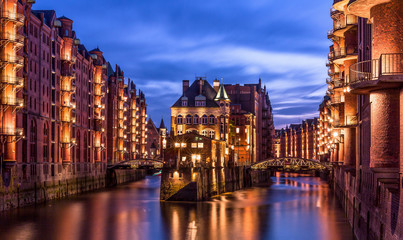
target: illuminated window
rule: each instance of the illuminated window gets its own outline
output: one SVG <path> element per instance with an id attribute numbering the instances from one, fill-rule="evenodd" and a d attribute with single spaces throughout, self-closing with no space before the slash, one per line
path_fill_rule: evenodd
<path id="1" fill-rule="evenodd" d="M 197 143 L 192 143 L 191 146 L 193 148 L 197 148 Z"/>
<path id="2" fill-rule="evenodd" d="M 203 145 L 205 144 L 201 143 L 198 143 L 198 148 L 203 148 Z"/>

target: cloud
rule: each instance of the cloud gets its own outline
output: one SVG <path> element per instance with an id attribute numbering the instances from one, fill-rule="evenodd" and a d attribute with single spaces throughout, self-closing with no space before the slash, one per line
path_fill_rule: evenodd
<path id="1" fill-rule="evenodd" d="M 121 66 L 127 77 L 131 77 L 139 89 L 143 90 L 147 99 L 149 116 L 160 118 L 162 113 L 167 121 L 170 115 L 169 108 L 181 94 L 181 79 L 193 80 L 195 74 L 207 76 L 210 81 L 216 77 L 224 77 L 224 83 L 256 83 L 260 76 L 267 87 L 274 110 L 276 127 L 294 122 L 316 111 L 325 90 L 326 69 L 325 64 L 329 43 L 326 37 L 326 30 L 331 28 L 329 10 L 331 3 L 321 0 L 280 1 L 272 0 L 191 0 L 170 1 L 162 0 L 132 1 L 128 0 L 73 0 L 65 1 L 41 0 L 33 5 L 33 9 L 55 9 L 58 16 L 66 15 L 74 20 L 73 26 L 82 43 L 89 49 L 99 46 L 108 61 Z"/>

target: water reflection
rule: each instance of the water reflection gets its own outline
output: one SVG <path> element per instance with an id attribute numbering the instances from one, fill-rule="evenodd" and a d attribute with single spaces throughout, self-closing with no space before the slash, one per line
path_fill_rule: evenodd
<path id="1" fill-rule="evenodd" d="M 342 212 L 329 190 L 327 185 L 319 179 L 303 175 L 289 174 L 279 174 L 272 178 L 274 184 L 269 188 L 255 188 L 224 195 L 219 199 L 210 202 L 198 203 L 177 203 L 159 202 L 159 177 L 150 177 L 143 181 L 123 186 L 107 191 L 89 194 L 67 200 L 51 203 L 44 206 L 31 207 L 4 213 L 0 217 L 0 239 L 70 239 L 91 239 L 95 240 L 112 239 L 222 239 L 332 239 L 352 239 L 351 231 Z"/>

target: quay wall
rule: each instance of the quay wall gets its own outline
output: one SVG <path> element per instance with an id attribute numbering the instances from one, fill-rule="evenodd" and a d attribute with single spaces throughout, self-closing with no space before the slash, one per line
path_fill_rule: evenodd
<path id="1" fill-rule="evenodd" d="M 105 172 L 94 175 L 82 176 L 56 180 L 50 180 L 38 181 L 27 184 L 14 184 L 13 187 L 5 188 L 0 188 L 0 211 L 3 211 L 45 202 L 51 200 L 62 199 L 67 197 L 105 188 L 128 182 L 135 181 L 145 178 L 146 174 L 146 170 L 124 169 L 112 169 Z"/>
<path id="2" fill-rule="evenodd" d="M 350 224 L 357 239 L 381 240 L 394 240 L 403 239 L 403 193 L 401 183 L 399 183 L 399 173 L 392 169 L 364 169 L 357 171 L 353 168 L 344 166 L 340 166 L 335 168 L 331 177 L 331 185 L 344 210 Z"/>
<path id="3" fill-rule="evenodd" d="M 164 201 L 202 201 L 209 200 L 214 196 L 222 194 L 222 193 L 231 192 L 253 186 L 264 182 L 269 183 L 270 173 L 262 171 L 253 171 L 249 168 L 242 166 L 237 167 L 218 168 L 182 168 L 178 170 L 172 169 L 163 169 L 161 180 L 161 188 L 160 199 Z"/>

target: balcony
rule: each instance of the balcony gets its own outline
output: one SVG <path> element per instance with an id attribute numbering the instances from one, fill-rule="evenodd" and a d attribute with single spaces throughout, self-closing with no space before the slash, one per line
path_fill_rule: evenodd
<path id="1" fill-rule="evenodd" d="M 14 85 L 18 87 L 22 87 L 24 83 L 24 78 L 20 77 L 6 76 L 1 76 L 1 80 L 0 78 L 2 84 L 5 84 Z"/>
<path id="2" fill-rule="evenodd" d="M 348 3 L 348 9 L 350 13 L 364 18 L 370 18 L 370 11 L 373 6 L 378 5 L 384 3 L 390 2 L 390 0 L 374 0 L 370 1 L 366 0 L 350 0 Z"/>
<path id="3" fill-rule="evenodd" d="M 0 128 L 0 135 L 11 136 L 23 136 L 24 130 L 23 128 Z"/>
<path id="4" fill-rule="evenodd" d="M 339 65 L 344 63 L 344 61 L 355 59 L 359 58 L 358 57 L 358 49 L 356 45 L 350 45 L 352 46 L 347 46 L 347 48 L 343 47 L 340 48 L 332 51 L 328 54 L 329 60 L 335 62 L 333 63 L 339 64 Z"/>
<path id="5" fill-rule="evenodd" d="M 342 96 L 331 96 L 330 101 L 330 103 L 328 104 L 332 105 L 336 105 L 344 103 L 344 97 Z"/>
<path id="6" fill-rule="evenodd" d="M 4 105 L 12 106 L 17 107 L 24 107 L 24 100 L 20 98 L 12 97 L 2 97 L 1 100 L 1 104 Z"/>
<path id="7" fill-rule="evenodd" d="M 24 45 L 25 36 L 18 34 L 11 34 L 7 32 L 5 32 L 0 36 L 0 40 L 4 42 L 12 42 L 17 45 L 22 46 Z"/>
<path id="8" fill-rule="evenodd" d="M 344 79 L 342 78 L 334 78 L 332 82 L 333 88 L 333 89 L 342 88 L 344 87 L 345 83 Z"/>
<path id="9" fill-rule="evenodd" d="M 94 91 L 94 96 L 103 97 L 105 94 L 101 91 Z"/>
<path id="10" fill-rule="evenodd" d="M 357 123 L 358 125 L 357 116 L 355 115 L 346 115 L 344 118 L 344 122 L 340 121 L 338 121 L 333 125 L 337 128 L 347 128 L 356 127 Z"/>
<path id="11" fill-rule="evenodd" d="M 6 54 L 1 56 L 0 61 L 4 63 L 12 64 L 16 66 L 21 67 L 24 65 L 24 58 L 20 56 L 13 56 L 9 54 Z"/>
<path id="12" fill-rule="evenodd" d="M 360 62 L 350 66 L 350 86 L 353 93 L 366 94 L 370 90 L 380 89 L 386 87 L 392 87 L 397 86 L 403 82 L 403 53 L 392 53 L 388 54 L 382 54 L 379 59 L 376 59 Z"/>
<path id="13" fill-rule="evenodd" d="M 1 19 L 5 19 L 5 20 L 14 22 L 18 24 L 24 24 L 25 16 L 23 14 L 7 11 L 2 11 L 1 14 Z"/>
<path id="14" fill-rule="evenodd" d="M 61 59 L 62 61 L 67 62 L 71 64 L 72 64 L 76 63 L 76 59 L 78 59 L 74 56 L 72 56 L 70 55 L 66 54 L 62 56 Z"/>
<path id="15" fill-rule="evenodd" d="M 76 88 L 75 86 L 70 86 L 67 84 L 62 84 L 60 90 L 64 92 L 71 92 L 69 93 L 75 92 Z"/>

